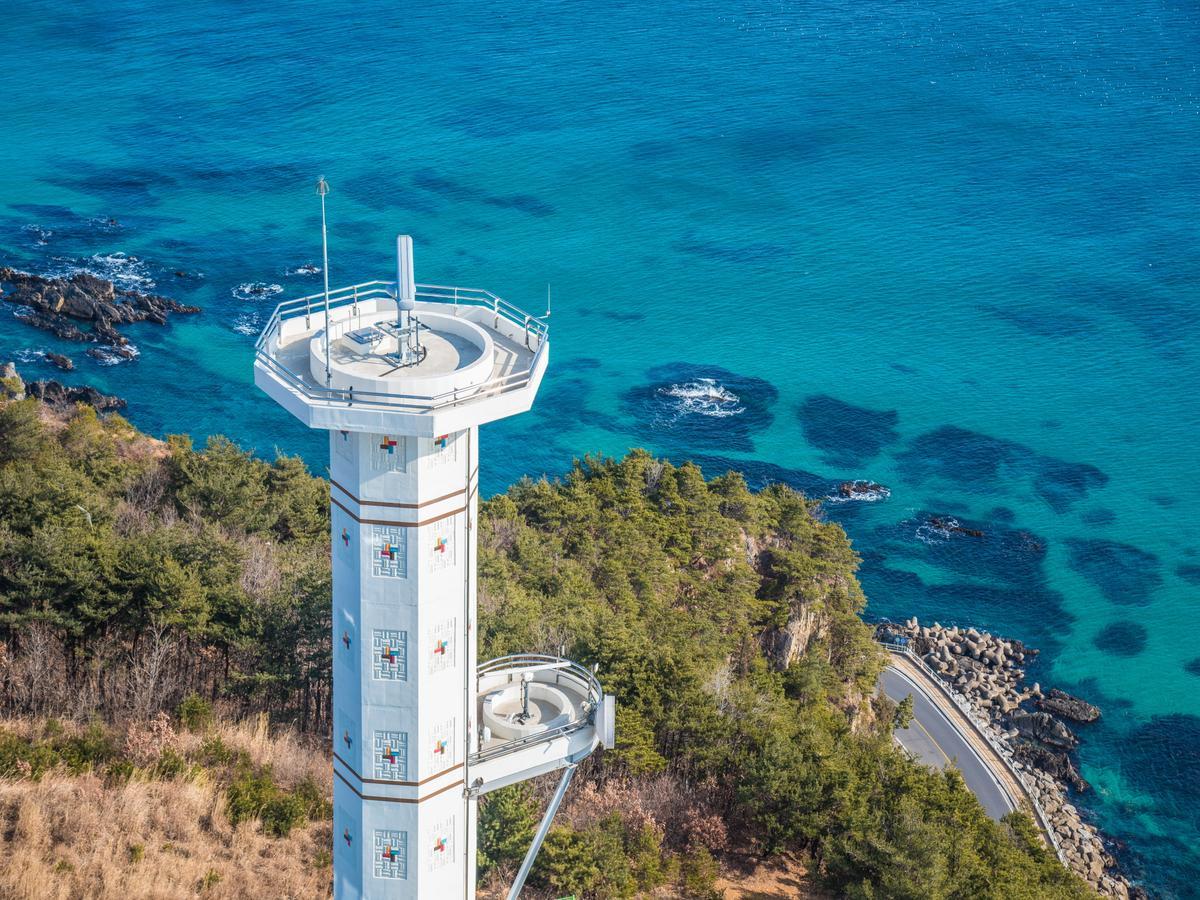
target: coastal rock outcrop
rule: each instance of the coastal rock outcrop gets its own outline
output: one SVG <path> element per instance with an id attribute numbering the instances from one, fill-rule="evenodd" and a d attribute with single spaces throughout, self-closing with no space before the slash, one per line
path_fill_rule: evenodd
<path id="1" fill-rule="evenodd" d="M 1011 716 L 1008 721 L 1011 727 L 1016 729 L 1021 736 L 1032 739 L 1049 746 L 1066 750 L 1075 748 L 1078 744 L 1078 739 L 1067 726 L 1048 713 L 1039 711 L 1031 713 L 1021 713 Z"/>
<path id="2" fill-rule="evenodd" d="M 65 371 L 72 371 L 74 368 L 74 363 L 68 356 L 54 352 L 46 352 L 45 357 L 46 361 Z"/>
<path id="3" fill-rule="evenodd" d="M 22 400 L 28 397 L 34 397 L 51 406 L 61 407 L 81 403 L 89 405 L 102 413 L 124 408 L 127 404 L 124 399 L 104 393 L 91 386 L 69 386 L 53 380 L 42 380 L 26 383 L 20 375 L 14 363 L 8 362 L 0 366 L 0 396 L 10 400 Z"/>
<path id="4" fill-rule="evenodd" d="M 1090 723 L 1099 719 L 1101 715 L 1100 709 L 1084 700 L 1057 689 L 1052 689 L 1043 697 L 1038 699 L 1034 704 L 1038 709 L 1066 719 L 1081 723 Z"/>
<path id="5" fill-rule="evenodd" d="M 118 288 L 110 281 L 87 272 L 77 272 L 67 278 L 50 278 L 0 266 L 0 299 L 27 308 L 16 315 L 23 321 L 66 340 L 109 344 L 119 355 L 129 340 L 117 330 L 119 325 L 148 321 L 165 325 L 169 313 L 199 313 L 199 307 L 185 305 L 166 297 Z M 74 321 L 90 323 L 90 331 L 75 325 Z"/>
<path id="6" fill-rule="evenodd" d="M 90 386 L 68 386 L 52 380 L 30 382 L 26 386 L 26 395 L 37 398 L 50 406 L 66 406 L 78 403 L 90 405 L 100 412 L 107 412 L 125 408 L 127 404 L 125 400 L 116 396 L 105 394 Z"/>

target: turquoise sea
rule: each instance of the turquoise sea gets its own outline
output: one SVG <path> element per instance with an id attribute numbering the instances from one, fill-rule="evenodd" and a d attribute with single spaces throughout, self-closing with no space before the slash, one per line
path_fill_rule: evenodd
<path id="1" fill-rule="evenodd" d="M 107 367 L 0 312 L 0 359 L 17 357 L 27 377 L 53 377 L 37 350 L 70 351 L 79 368 L 64 380 L 92 383 L 128 398 L 130 419 L 152 433 L 226 434 L 264 454 L 299 453 L 320 470 L 326 447 L 252 388 L 253 337 L 276 300 L 317 290 L 321 278 L 293 271 L 321 259 L 316 176 L 328 177 L 333 285 L 390 277 L 393 234 L 414 233 L 418 281 L 485 287 L 537 313 L 552 285 L 554 360 L 534 413 L 484 430 L 483 480 L 489 494 L 523 475 L 560 474 L 577 455 L 643 446 L 716 472 L 740 467 L 755 484 L 780 479 L 822 496 L 843 478 L 870 478 L 890 486 L 890 499 L 827 505 L 860 550 L 871 615 L 978 624 L 1044 649 L 1033 678 L 1084 694 L 1104 708 L 1102 723 L 1082 729 L 1083 808 L 1115 839 L 1128 870 L 1161 896 L 1196 896 L 1200 875 L 1200 654 L 1193 617 L 1200 606 L 1200 236 L 1200 12 L 1193 2 L 846 2 L 388 4 L 178 2 L 15 3 L 5 4 L 0 261 L 41 272 L 85 267 L 204 307 L 202 315 L 128 329 L 141 357 Z M 929 526 L 928 516 L 953 517 L 983 539 Z"/>

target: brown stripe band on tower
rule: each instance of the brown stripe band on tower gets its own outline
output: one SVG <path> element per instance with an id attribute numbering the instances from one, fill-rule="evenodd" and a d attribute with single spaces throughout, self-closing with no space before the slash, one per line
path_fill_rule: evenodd
<path id="1" fill-rule="evenodd" d="M 401 527 L 419 527 L 440 521 L 465 511 L 466 506 L 451 510 L 424 520 L 409 522 L 361 518 L 336 499 L 331 496 L 331 503 L 343 511 L 359 524 L 383 525 Z"/>
<path id="2" fill-rule="evenodd" d="M 363 800 L 413 804 L 417 804 L 433 798 L 449 790 L 462 786 L 466 782 L 461 779 L 420 798 L 399 798 L 382 796 L 366 795 L 362 793 L 335 768 L 334 775 L 340 780 L 358 797 Z"/>
<path id="3" fill-rule="evenodd" d="M 383 779 L 372 779 L 364 778 L 334 750 L 332 755 L 339 762 L 361 783 L 391 785 L 402 787 L 418 787 L 436 779 L 455 772 L 462 768 L 464 764 L 458 764 L 426 778 L 420 781 L 402 781 Z"/>
<path id="4" fill-rule="evenodd" d="M 359 498 L 331 477 L 330 483 L 348 497 L 360 506 L 372 506 L 402 509 L 418 509 L 453 498 L 465 493 L 467 489 L 463 488 L 441 496 L 417 503 L 408 503 L 384 501 L 364 500 Z"/>

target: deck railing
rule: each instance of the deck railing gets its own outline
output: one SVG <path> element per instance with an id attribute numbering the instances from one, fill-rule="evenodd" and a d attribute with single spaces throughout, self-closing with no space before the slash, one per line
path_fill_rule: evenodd
<path id="1" fill-rule="evenodd" d="M 476 696 L 480 690 L 479 684 L 485 677 L 508 674 L 509 682 L 521 680 L 525 673 L 535 673 L 535 680 L 541 683 L 568 686 L 573 693 L 583 697 L 584 715 L 580 718 L 551 729 L 521 738 L 514 739 L 479 751 L 470 757 L 470 762 L 479 763 L 564 736 L 595 724 L 593 715 L 603 696 L 603 689 L 595 673 L 578 663 L 561 657 L 539 654 L 518 654 L 494 659 L 482 664 L 477 669 Z"/>
<path id="2" fill-rule="evenodd" d="M 325 294 L 320 293 L 280 302 L 255 344 L 256 360 L 290 387 L 315 401 L 341 405 L 380 406 L 419 412 L 449 407 L 464 401 L 507 393 L 527 386 L 543 360 L 549 329 L 543 318 L 533 316 L 487 290 L 437 285 L 416 285 L 418 301 L 448 305 L 456 316 L 461 309 L 482 309 L 492 312 L 492 328 L 499 330 L 501 321 L 517 327 L 524 336 L 524 345 L 534 353 L 527 367 L 467 388 L 454 390 L 435 395 L 403 394 L 332 388 L 312 384 L 307 371 L 295 372 L 277 358 L 278 343 L 283 322 L 304 317 L 306 330 L 311 328 L 312 316 L 325 313 Z M 395 300 L 395 282 L 371 281 L 329 291 L 330 320 L 335 322 L 334 311 L 349 310 L 349 316 L 357 315 L 360 304 L 382 300 Z"/>

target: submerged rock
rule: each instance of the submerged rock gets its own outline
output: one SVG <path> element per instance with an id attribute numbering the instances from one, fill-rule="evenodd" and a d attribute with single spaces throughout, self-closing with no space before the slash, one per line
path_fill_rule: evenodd
<path id="1" fill-rule="evenodd" d="M 1040 710 L 1080 723 L 1091 723 L 1102 717 L 1099 708 L 1083 700 L 1058 689 L 1051 689 L 1045 696 L 1037 701 L 1035 705 Z"/>
<path id="2" fill-rule="evenodd" d="M 68 356 L 54 352 L 46 352 L 45 357 L 46 361 L 65 371 L 72 371 L 74 368 L 74 363 Z"/>
<path id="3" fill-rule="evenodd" d="M 973 537 L 980 538 L 984 537 L 984 532 L 978 529 L 968 528 L 961 525 L 954 518 L 945 518 L 937 516 L 931 516 L 928 521 L 929 526 L 935 530 L 961 534 Z"/>

